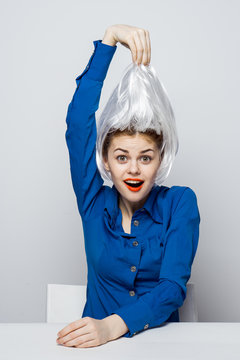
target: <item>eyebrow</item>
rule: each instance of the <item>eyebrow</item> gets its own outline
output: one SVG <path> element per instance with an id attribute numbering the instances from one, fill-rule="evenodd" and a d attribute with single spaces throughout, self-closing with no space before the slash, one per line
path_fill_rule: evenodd
<path id="1" fill-rule="evenodd" d="M 114 152 L 118 150 L 122 151 L 126 153 L 129 153 L 128 150 L 123 149 L 119 148 L 118 148 L 114 150 Z M 139 153 L 145 153 L 149 151 L 155 152 L 154 151 L 154 150 L 149 148 L 149 149 L 144 150 Z"/>

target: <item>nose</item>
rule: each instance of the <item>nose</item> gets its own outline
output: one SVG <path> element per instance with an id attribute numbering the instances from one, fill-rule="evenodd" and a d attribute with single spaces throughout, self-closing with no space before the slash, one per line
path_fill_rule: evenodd
<path id="1" fill-rule="evenodd" d="M 139 166 L 137 162 L 137 160 L 134 160 L 130 161 L 128 172 L 128 173 L 135 174 L 139 174 L 140 172 Z"/>

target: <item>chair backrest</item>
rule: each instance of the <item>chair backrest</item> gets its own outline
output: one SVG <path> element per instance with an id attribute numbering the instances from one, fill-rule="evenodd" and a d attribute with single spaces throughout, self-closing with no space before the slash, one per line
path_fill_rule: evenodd
<path id="1" fill-rule="evenodd" d="M 72 322 L 77 319 L 81 318 L 83 310 L 86 300 L 86 285 L 76 285 L 54 284 L 48 284 L 47 289 L 47 323 L 59 323 Z"/>
<path id="2" fill-rule="evenodd" d="M 83 309 L 86 302 L 86 285 L 76 285 L 54 284 L 48 284 L 47 289 L 47 323 L 69 323 L 74 321 L 82 317 Z M 194 285 L 193 283 L 187 283 L 187 295 L 185 300 L 181 308 L 179 308 L 179 318 L 181 322 L 198 322 L 197 306 L 196 308 Z"/>
<path id="3" fill-rule="evenodd" d="M 183 304 L 179 309 L 179 321 L 182 322 L 198 322 L 198 315 L 196 299 L 195 292 L 195 284 L 193 283 L 187 283 L 187 294 Z"/>

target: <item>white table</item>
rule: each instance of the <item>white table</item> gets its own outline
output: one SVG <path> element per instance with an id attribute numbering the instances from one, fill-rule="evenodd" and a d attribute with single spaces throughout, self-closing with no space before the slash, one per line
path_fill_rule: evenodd
<path id="1" fill-rule="evenodd" d="M 127 360 L 151 359 L 192 360 L 198 359 L 205 360 L 240 360 L 240 323 L 203 323 L 199 322 L 195 323 L 167 323 L 159 327 L 147 330 L 138 334 L 131 338 L 120 338 L 97 347 L 87 348 L 76 348 L 63 346 L 56 344 L 57 332 L 67 325 L 67 323 L 56 324 L 42 323 L 0 323 L 0 360 L 18 360 L 22 359 L 27 360 L 44 360 L 79 359 L 83 360 L 87 359 L 102 360 L 100 359 Z"/>

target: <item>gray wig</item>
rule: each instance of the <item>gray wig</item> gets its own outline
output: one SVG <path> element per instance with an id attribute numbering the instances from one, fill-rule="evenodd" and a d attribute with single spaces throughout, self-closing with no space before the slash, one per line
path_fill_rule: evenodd
<path id="1" fill-rule="evenodd" d="M 154 130 L 159 136 L 162 132 L 163 140 L 162 148 L 158 150 L 163 154 L 160 166 L 156 175 L 155 184 L 160 186 L 169 175 L 173 162 L 178 150 L 179 145 L 174 114 L 166 90 L 159 80 L 155 70 L 151 65 L 145 66 L 142 64 L 138 65 L 132 62 L 125 70 L 121 80 L 113 91 L 100 116 L 97 123 L 96 163 L 103 179 L 112 182 L 111 174 L 104 167 L 102 153 L 104 141 L 107 134 L 119 130 L 133 130 L 139 133 L 143 133 L 149 130 Z"/>

